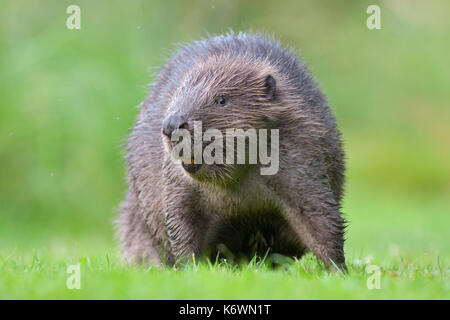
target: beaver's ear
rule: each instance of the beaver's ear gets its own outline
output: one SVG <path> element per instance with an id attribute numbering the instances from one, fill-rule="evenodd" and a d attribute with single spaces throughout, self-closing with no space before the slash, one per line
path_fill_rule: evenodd
<path id="1" fill-rule="evenodd" d="M 268 99 L 271 100 L 275 99 L 276 93 L 276 82 L 274 78 L 270 75 L 268 75 L 265 80 L 265 92 Z"/>

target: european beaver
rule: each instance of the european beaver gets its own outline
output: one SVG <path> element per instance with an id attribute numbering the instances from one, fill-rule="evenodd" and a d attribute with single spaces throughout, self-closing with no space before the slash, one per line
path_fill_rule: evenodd
<path id="1" fill-rule="evenodd" d="M 269 251 L 299 258 L 305 251 L 311 251 L 328 266 L 336 265 L 345 269 L 344 246 L 344 220 L 341 216 L 340 207 L 344 177 L 344 165 L 342 144 L 335 120 L 322 93 L 302 62 L 289 50 L 270 37 L 262 34 L 242 33 L 231 33 L 215 36 L 182 46 L 160 71 L 159 75 L 141 109 L 127 144 L 128 192 L 120 208 L 121 214 L 118 220 L 119 236 L 124 255 L 131 260 L 170 265 L 187 257 L 207 254 L 215 257 L 219 252 L 248 257 Z M 214 128 L 224 132 L 227 128 L 248 129 L 275 128 L 279 130 L 279 168 L 275 175 L 261 175 L 260 164 L 202 164 L 186 162 L 174 163 L 171 151 L 174 146 L 170 136 L 181 127 L 193 133 L 194 121 L 201 121 L 204 130 Z"/>

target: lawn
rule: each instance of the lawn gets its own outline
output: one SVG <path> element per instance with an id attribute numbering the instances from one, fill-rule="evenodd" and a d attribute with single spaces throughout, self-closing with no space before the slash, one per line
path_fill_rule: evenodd
<path id="1" fill-rule="evenodd" d="M 160 269 L 128 265 L 121 259 L 115 246 L 101 241 L 101 236 L 89 238 L 62 237 L 34 247 L 9 246 L 0 250 L 0 299 L 79 299 L 272 299 L 431 299 L 450 298 L 448 255 L 449 250 L 447 228 L 449 222 L 447 199 L 402 198 L 389 194 L 377 198 L 377 203 L 369 207 L 365 204 L 371 199 L 371 192 L 355 191 L 356 195 L 352 197 L 345 211 L 358 213 L 349 216 L 351 223 L 348 231 L 346 248 L 349 271 L 347 275 L 326 271 L 313 255 L 308 254 L 296 262 L 276 255 L 270 255 L 236 265 L 229 264 L 225 261 L 214 263 L 206 261 L 192 261 L 181 269 L 167 268 Z M 68 289 L 66 282 L 72 274 L 67 272 L 68 266 L 80 264 L 81 289 Z M 376 273 L 366 268 L 371 265 L 380 267 L 379 290 L 366 284 Z M 427 220 L 422 211 L 435 218 Z M 272 268 L 268 262 L 275 262 L 276 268 Z"/>
<path id="2" fill-rule="evenodd" d="M 73 2 L 47 0 L 36 2 L 5 0 L 0 6 L 0 299 L 128 299 L 259 299 L 364 299 L 449 299 L 450 213 L 450 70 L 447 66 L 450 49 L 450 22 L 446 16 L 450 6 L 447 1 L 381 2 L 382 30 L 366 29 L 366 8 L 372 1 L 349 1 L 344 5 L 334 1 L 261 1 L 193 2 L 101 1 L 78 1 L 81 11 L 81 30 L 67 30 L 65 9 Z M 236 30 L 263 30 L 275 35 L 302 55 L 326 94 L 337 117 L 344 139 L 348 170 L 343 212 L 349 223 L 345 248 L 349 273 L 327 273 L 311 254 L 294 261 L 272 254 L 235 265 L 225 262 L 193 261 L 181 269 L 129 266 L 121 259 L 113 228 L 117 207 L 126 190 L 122 145 L 138 112 L 137 107 L 147 94 L 147 85 L 154 77 L 155 68 L 161 64 L 175 44 L 210 33 L 224 32 L 230 27 Z M 67 267 L 80 264 L 81 289 L 67 289 Z M 370 289 L 371 273 L 373 265 L 380 270 L 380 289 Z"/>

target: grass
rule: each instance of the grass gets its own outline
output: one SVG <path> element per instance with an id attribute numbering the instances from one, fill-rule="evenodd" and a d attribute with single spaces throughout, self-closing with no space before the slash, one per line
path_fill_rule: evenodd
<path id="1" fill-rule="evenodd" d="M 325 272 L 310 254 L 299 261 L 281 264 L 276 270 L 269 269 L 265 263 L 247 264 L 233 266 L 225 262 L 214 265 L 204 262 L 188 264 L 182 270 L 168 269 L 159 270 L 151 268 L 125 266 L 118 258 L 107 255 L 87 256 L 67 255 L 63 258 L 45 249 L 24 254 L 15 252 L 8 256 L 2 256 L 0 265 L 4 271 L 0 277 L 2 284 L 1 298 L 58 299 L 235 299 L 381 299 L 437 299 L 448 298 L 448 270 L 443 270 L 438 261 L 432 265 L 423 264 L 414 259 L 394 257 L 384 261 L 380 276 L 381 278 L 380 289 L 369 290 L 366 284 L 370 275 L 365 268 L 369 261 L 354 260 L 350 262 L 348 275 Z M 77 264 L 81 265 L 81 290 L 70 290 L 66 288 L 67 275 L 67 264 Z"/>
<path id="2" fill-rule="evenodd" d="M 128 265 L 120 257 L 114 243 L 103 243 L 97 239 L 63 237 L 58 240 L 26 249 L 10 246 L 0 250 L 0 298 L 7 299 L 314 299 L 450 299 L 450 289 L 448 255 L 449 245 L 446 232 L 449 218 L 445 211 L 446 199 L 419 200 L 401 199 L 389 193 L 378 197 L 378 203 L 363 210 L 366 205 L 369 194 L 361 191 L 356 191 L 343 211 L 358 212 L 347 217 L 351 220 L 346 248 L 349 271 L 347 275 L 326 271 L 313 255 L 309 254 L 298 260 L 293 261 L 273 254 L 236 265 L 223 261 L 212 263 L 204 260 L 191 262 L 179 269 L 166 267 L 162 269 Z M 81 276 L 81 290 L 69 290 L 66 286 L 68 265 L 80 264 Z M 366 268 L 372 265 L 378 266 L 380 270 L 380 289 L 369 290 L 366 282 L 375 274 Z M 421 202 L 435 218 L 427 222 L 422 216 Z M 269 262 L 275 263 L 276 269 L 269 267 Z"/>
<path id="3" fill-rule="evenodd" d="M 0 5 L 0 299 L 155 298 L 201 299 L 206 298 L 255 299 L 340 298 L 449 299 L 450 151 L 450 70 L 445 67 L 450 46 L 450 22 L 445 15 L 450 9 L 448 1 L 380 2 L 382 30 L 366 29 L 366 7 L 374 1 L 349 1 L 344 4 L 333 1 L 230 1 L 127 1 L 77 1 L 81 8 L 81 30 L 71 31 L 65 27 L 67 6 L 74 2 L 45 0 L 37 2 L 5 0 Z M 236 267 L 225 263 L 213 266 L 203 261 L 192 263 L 180 270 L 165 268 L 161 270 L 129 266 L 120 259 L 112 223 L 125 190 L 122 144 L 138 112 L 136 108 L 147 94 L 146 85 L 154 78 L 154 71 L 175 44 L 231 28 L 237 30 L 263 30 L 275 35 L 302 55 L 326 94 L 335 113 L 344 138 L 348 169 L 343 211 L 349 222 L 345 249 L 350 274 L 327 273 L 311 255 L 272 270 L 264 263 L 243 263 Z M 67 267 L 78 262 L 81 266 L 82 290 L 66 289 Z M 381 289 L 372 291 L 367 288 L 367 263 L 381 268 Z"/>
<path id="4" fill-rule="evenodd" d="M 116 257 L 108 255 L 80 256 L 76 254 L 68 254 L 63 258 L 47 249 L 43 249 L 30 253 L 13 252 L 8 256 L 1 256 L 0 265 L 3 271 L 0 277 L 2 288 L 0 298 L 59 299 L 235 299 L 383 299 L 401 298 L 406 299 L 437 299 L 448 298 L 448 270 L 444 270 L 438 261 L 432 265 L 422 264 L 415 259 L 396 257 L 384 260 L 380 275 L 380 289 L 368 290 L 367 283 L 369 274 L 366 267 L 371 261 L 351 260 L 348 275 L 326 272 L 311 254 L 298 261 L 280 264 L 274 271 L 261 261 L 234 266 L 222 261 L 216 265 L 204 262 L 188 264 L 181 270 L 167 268 L 160 270 L 152 268 L 127 266 Z M 69 276 L 66 272 L 68 264 L 79 264 L 81 269 L 81 288 L 70 290 L 65 286 Z"/>

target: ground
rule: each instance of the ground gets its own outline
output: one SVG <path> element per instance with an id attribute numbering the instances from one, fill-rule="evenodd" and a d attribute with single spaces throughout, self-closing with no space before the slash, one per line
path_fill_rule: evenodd
<path id="1" fill-rule="evenodd" d="M 388 194 L 383 197 L 378 196 L 375 204 L 369 207 L 365 206 L 371 194 L 358 191 L 358 195 L 350 196 L 345 211 L 351 211 L 346 250 L 349 270 L 348 274 L 326 271 L 313 255 L 309 254 L 297 261 L 274 255 L 270 255 L 236 265 L 232 265 L 225 261 L 214 263 L 194 261 L 180 269 L 168 268 L 160 269 L 127 265 L 120 257 L 116 248 L 95 237 L 91 239 L 55 239 L 48 244 L 25 248 L 3 248 L 0 252 L 0 298 L 13 299 L 92 299 L 294 299 L 435 299 L 450 298 L 447 230 L 449 215 L 445 213 L 446 199 L 404 199 Z M 81 288 L 70 290 L 67 286 L 67 281 L 73 273 L 67 273 L 68 266 L 80 263 Z M 367 266 L 378 266 L 380 270 L 379 289 L 374 288 L 376 271 L 368 270 Z M 421 214 L 424 207 L 435 218 L 428 220 Z M 274 270 L 269 265 L 269 261 L 275 261 L 277 266 Z"/>

